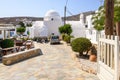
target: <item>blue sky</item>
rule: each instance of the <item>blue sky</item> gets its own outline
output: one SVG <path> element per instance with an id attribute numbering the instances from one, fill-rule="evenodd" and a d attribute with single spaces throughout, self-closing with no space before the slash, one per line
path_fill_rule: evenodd
<path id="1" fill-rule="evenodd" d="M 22 16 L 28 16 L 39 17 L 43 17 L 47 11 L 52 9 L 57 11 L 58 13 L 59 11 L 60 16 L 63 16 L 64 14 L 64 7 L 66 3 L 66 0 L 1 0 L 0 3 L 0 17 L 7 17 Z M 67 7 L 70 12 L 74 15 L 82 12 L 93 10 L 97 10 L 100 5 L 101 5 L 100 0 L 68 0 L 68 2 Z M 69 15 L 67 12 L 67 16 Z"/>

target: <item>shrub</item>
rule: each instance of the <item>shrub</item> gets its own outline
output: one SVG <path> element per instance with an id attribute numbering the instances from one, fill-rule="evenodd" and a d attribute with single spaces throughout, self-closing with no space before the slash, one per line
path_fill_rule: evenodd
<path id="1" fill-rule="evenodd" d="M 71 36 L 67 35 L 64 36 L 64 41 L 68 43 L 70 43 Z"/>
<path id="2" fill-rule="evenodd" d="M 61 34 L 64 33 L 70 35 L 72 33 L 72 29 L 70 24 L 66 24 L 64 25 L 60 27 L 59 26 L 59 31 Z"/>
<path id="3" fill-rule="evenodd" d="M 64 40 L 65 34 L 61 34 L 62 40 Z"/>
<path id="4" fill-rule="evenodd" d="M 25 32 L 26 28 L 22 27 L 18 27 L 20 28 L 17 28 L 17 32 L 21 34 L 21 35 Z"/>
<path id="5" fill-rule="evenodd" d="M 88 51 L 92 45 L 89 39 L 85 38 L 78 38 L 76 39 L 71 42 L 72 50 L 76 52 L 79 52 L 79 56 L 83 56 L 83 52 Z"/>
<path id="6" fill-rule="evenodd" d="M 37 41 L 37 39 L 39 38 L 35 37 L 34 36 L 33 41 Z"/>
<path id="7" fill-rule="evenodd" d="M 15 46 L 14 45 L 14 41 L 11 39 L 6 39 L 1 42 L 1 47 L 3 48 L 7 48 Z"/>

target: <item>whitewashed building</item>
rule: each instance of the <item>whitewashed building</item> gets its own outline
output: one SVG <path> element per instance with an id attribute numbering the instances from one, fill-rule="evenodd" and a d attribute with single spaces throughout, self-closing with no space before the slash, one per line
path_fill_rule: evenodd
<path id="1" fill-rule="evenodd" d="M 48 11 L 45 15 L 44 20 L 44 24 L 48 29 L 48 35 L 51 35 L 53 33 L 56 35 L 60 35 L 58 28 L 63 25 L 62 22 L 62 20 L 59 14 L 59 13 L 54 10 L 52 10 Z"/>
<path id="2" fill-rule="evenodd" d="M 28 31 L 30 33 L 29 37 L 31 38 L 38 37 L 47 37 L 51 35 L 53 32 L 56 35 L 60 35 L 59 30 L 58 28 L 63 25 L 63 21 L 58 12 L 54 10 L 49 10 L 45 15 L 42 21 L 36 21 L 32 22 L 32 27 L 26 27 L 26 30 L 24 34 L 27 35 L 28 35 Z M 70 24 L 73 30 L 72 34 L 70 35 L 72 35 L 76 38 L 81 37 L 85 37 L 91 40 L 91 42 L 97 44 L 98 34 L 98 32 L 93 28 L 92 21 L 92 15 L 96 12 L 89 11 L 91 12 L 87 12 L 79 14 L 76 16 L 72 15 L 74 16 L 71 16 L 71 19 L 68 19 L 66 21 L 67 24 Z M 13 36 L 17 35 L 16 30 L 15 28 L 15 31 L 11 31 L 10 33 L 12 34 L 9 36 Z M 1 34 L 0 36 L 2 39 L 3 35 L 3 34 Z M 70 18 L 68 15 L 67 19 L 68 17 Z M 25 22 L 27 21 L 25 20 L 24 20 Z"/>
<path id="3" fill-rule="evenodd" d="M 59 14 L 59 13 L 54 10 L 49 10 L 51 11 L 48 11 L 45 15 L 43 23 L 42 21 L 38 21 L 34 22 L 32 28 L 34 28 L 32 32 L 35 32 L 32 34 L 31 35 L 35 34 L 34 35 L 35 38 L 36 34 L 37 36 L 41 37 L 41 34 L 44 33 L 49 34 L 46 36 L 50 36 L 53 32 L 55 35 L 60 35 L 59 31 L 59 27 L 63 25 L 63 23 L 62 19 Z M 78 37 L 85 37 L 85 25 L 86 24 L 82 23 L 84 21 L 82 17 L 83 16 L 78 16 L 81 17 L 79 21 L 66 21 L 67 24 L 70 24 L 73 30 L 72 35 L 77 38 Z M 42 30 L 43 26 L 44 26 L 48 29 L 44 30 L 42 33 L 38 33 L 41 31 L 37 28 L 41 28 Z M 33 36 L 30 36 L 32 37 L 33 37 Z"/>

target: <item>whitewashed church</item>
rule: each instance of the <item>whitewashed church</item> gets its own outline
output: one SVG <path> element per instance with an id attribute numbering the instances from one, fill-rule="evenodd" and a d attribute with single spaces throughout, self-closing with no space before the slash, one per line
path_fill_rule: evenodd
<path id="1" fill-rule="evenodd" d="M 62 18 L 57 11 L 53 10 L 49 10 L 45 15 L 43 19 L 45 20 L 41 21 L 35 21 L 32 23 L 32 27 L 28 27 L 26 28 L 26 32 L 24 34 L 28 35 L 27 34 L 27 31 L 31 32 L 30 33 L 29 37 L 31 38 L 38 37 L 46 37 L 50 36 L 53 32 L 56 35 L 60 35 L 58 28 L 63 25 L 63 22 Z M 77 17 L 78 19 L 77 20 L 73 19 L 74 18 L 76 18 L 76 16 L 71 16 L 73 17 L 71 18 L 69 16 L 67 17 L 71 19 L 68 20 L 66 20 L 66 24 L 71 24 L 71 28 L 72 26 L 73 31 L 71 35 L 73 35 L 75 38 L 80 37 L 86 37 L 92 41 L 93 43 L 97 43 L 97 31 L 93 28 L 92 21 L 91 19 L 93 14 L 95 14 L 95 12 L 87 12 L 79 14 L 79 19 L 78 16 Z M 12 36 L 16 35 L 16 29 L 15 32 L 11 32 L 14 34 Z"/>
<path id="2" fill-rule="evenodd" d="M 44 21 L 37 21 L 33 22 L 33 26 L 29 29 L 31 34 L 30 35 L 31 38 L 35 37 L 39 37 L 48 36 L 52 34 L 53 33 L 56 35 L 60 35 L 59 31 L 58 30 L 59 27 L 63 25 L 63 23 L 62 19 L 59 14 L 59 13 L 54 10 L 50 10 L 45 14 L 44 19 Z M 67 19 L 66 24 L 71 24 L 71 26 L 73 30 L 72 34 L 70 35 L 73 35 L 75 38 L 80 37 L 86 37 L 90 39 L 93 43 L 97 43 L 97 32 L 98 31 L 94 30 L 92 23 L 92 20 L 91 20 L 93 13 L 91 14 L 92 13 L 87 13 L 87 15 L 83 13 L 81 15 L 80 13 L 79 20 L 68 20 Z"/>

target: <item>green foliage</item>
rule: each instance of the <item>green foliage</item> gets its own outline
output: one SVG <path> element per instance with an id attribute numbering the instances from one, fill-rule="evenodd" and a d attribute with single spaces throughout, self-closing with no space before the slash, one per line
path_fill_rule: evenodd
<path id="1" fill-rule="evenodd" d="M 30 33 L 31 32 L 27 31 L 27 35 L 30 35 Z"/>
<path id="2" fill-rule="evenodd" d="M 119 22 L 120 20 L 120 6 L 117 6 L 113 9 L 115 10 L 114 13 L 114 18 L 115 22 Z"/>
<path id="3" fill-rule="evenodd" d="M 97 13 L 92 17 L 94 28 L 99 31 L 103 30 L 105 26 L 105 6 L 100 6 Z M 115 23 L 120 21 L 120 11 L 119 13 L 120 9 L 120 1 L 115 0 L 114 13 L 114 25 Z"/>
<path id="4" fill-rule="evenodd" d="M 66 34 L 63 35 L 63 40 L 68 43 L 72 42 L 71 41 L 71 38 L 73 38 L 73 36 Z"/>
<path id="5" fill-rule="evenodd" d="M 62 40 L 64 40 L 65 34 L 62 34 Z"/>
<path id="6" fill-rule="evenodd" d="M 64 33 L 70 35 L 72 33 L 72 29 L 70 24 L 66 24 L 63 26 L 59 27 L 59 31 L 61 34 Z"/>
<path id="7" fill-rule="evenodd" d="M 23 27 L 19 27 L 18 29 L 17 27 L 17 32 L 21 34 L 23 34 L 24 33 L 26 29 Z"/>
<path id="8" fill-rule="evenodd" d="M 25 24 L 23 22 L 19 22 L 20 27 L 25 27 Z"/>
<path id="9" fill-rule="evenodd" d="M 100 6 L 102 7 L 99 7 L 98 11 L 99 10 L 95 15 L 94 14 L 92 18 L 93 22 L 92 24 L 93 24 L 95 29 L 99 31 L 103 30 L 105 26 L 105 13 L 104 6 Z"/>
<path id="10" fill-rule="evenodd" d="M 74 40 L 71 42 L 72 50 L 76 52 L 79 52 L 81 55 L 84 51 L 88 51 L 92 45 L 89 39 L 81 37 L 82 38 L 78 38 Z"/>
<path id="11" fill-rule="evenodd" d="M 10 39 L 6 39 L 1 42 L 1 47 L 3 48 L 7 48 L 15 46 L 14 45 L 14 41 Z"/>
<path id="12" fill-rule="evenodd" d="M 28 22 L 26 26 L 29 27 L 33 26 L 32 25 L 30 22 L 28 25 Z"/>
<path id="13" fill-rule="evenodd" d="M 71 36 L 66 34 L 64 37 L 64 41 L 68 43 L 70 43 L 71 37 Z"/>

